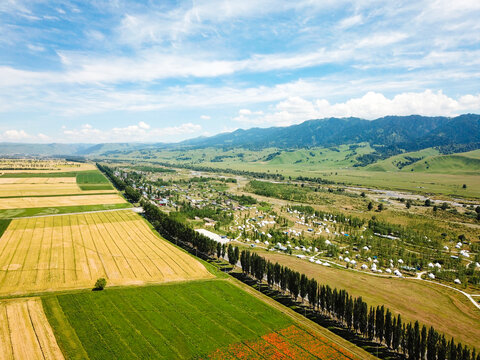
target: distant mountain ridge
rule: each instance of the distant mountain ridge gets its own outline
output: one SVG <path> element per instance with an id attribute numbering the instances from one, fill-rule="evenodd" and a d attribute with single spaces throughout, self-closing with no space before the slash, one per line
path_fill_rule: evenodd
<path id="1" fill-rule="evenodd" d="M 428 117 L 416 115 L 404 116 L 389 116 L 370 121 L 358 118 L 329 118 L 306 121 L 300 124 L 286 127 L 256 128 L 245 130 L 240 129 L 230 133 L 221 134 L 207 138 L 200 138 L 184 141 L 176 146 L 195 147 L 238 147 L 261 148 L 270 147 L 287 148 L 326 147 L 363 142 L 367 142 L 373 145 L 392 146 L 408 150 L 416 150 L 428 147 L 475 143 L 480 142 L 480 115 L 472 114 L 467 114 L 451 118 L 447 117 Z"/>
<path id="2" fill-rule="evenodd" d="M 447 147 L 454 152 L 458 149 L 467 148 L 471 150 L 480 147 L 480 115 L 474 114 L 467 114 L 454 117 L 429 117 L 416 115 L 404 116 L 388 116 L 373 120 L 368 120 L 357 118 L 331 118 L 308 120 L 299 124 L 285 127 L 253 128 L 246 130 L 240 129 L 230 133 L 224 133 L 209 137 L 200 137 L 173 144 L 155 143 L 156 144 L 139 143 L 72 144 L 40 144 L 0 143 L 0 156 L 36 155 L 51 156 L 55 155 L 78 156 L 98 156 L 137 150 L 158 149 L 190 149 L 212 147 L 232 148 L 237 147 L 243 147 L 253 149 L 272 147 L 283 149 L 321 147 L 329 147 L 366 142 L 377 148 L 380 152 L 393 154 L 401 151 L 414 151 L 431 147 Z"/>

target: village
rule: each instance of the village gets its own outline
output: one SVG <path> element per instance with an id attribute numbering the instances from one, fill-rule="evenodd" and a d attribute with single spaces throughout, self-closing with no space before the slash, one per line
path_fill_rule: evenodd
<path id="1" fill-rule="evenodd" d="M 380 276 L 408 277 L 435 280 L 464 287 L 472 277 L 477 278 L 480 268 L 478 255 L 471 257 L 467 241 L 451 241 L 447 244 L 443 244 L 440 250 L 429 249 L 419 252 L 418 239 L 425 245 L 432 242 L 428 237 L 417 234 L 403 233 L 403 237 L 384 230 L 381 224 L 337 212 L 319 211 L 309 205 L 296 203 L 282 204 L 264 199 L 259 200 L 250 193 L 245 193 L 239 183 L 243 178 L 232 178 L 225 175 L 206 173 L 184 169 L 173 170 L 160 167 L 149 171 L 136 170 L 135 166 L 121 166 L 114 173 L 140 192 L 142 196 L 180 220 L 187 223 L 202 234 L 222 244 L 230 244 L 257 251 L 275 252 L 296 257 L 298 261 L 306 261 L 320 266 L 346 269 L 374 274 Z"/>

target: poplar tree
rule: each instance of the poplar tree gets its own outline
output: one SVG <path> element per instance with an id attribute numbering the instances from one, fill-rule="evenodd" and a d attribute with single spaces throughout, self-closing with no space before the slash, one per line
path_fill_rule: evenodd
<path id="1" fill-rule="evenodd" d="M 384 334 L 385 342 L 388 348 L 390 348 L 392 339 L 392 315 L 389 309 L 386 310 L 384 329 Z"/>

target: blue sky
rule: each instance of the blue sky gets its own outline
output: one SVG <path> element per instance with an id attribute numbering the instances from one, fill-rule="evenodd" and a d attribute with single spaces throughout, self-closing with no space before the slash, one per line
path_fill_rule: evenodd
<path id="1" fill-rule="evenodd" d="M 239 1 L 142 1 L 104 0 L 82 1 L 1 0 L 0 8 L 0 141 L 31 142 L 114 142 L 123 141 L 169 142 L 242 128 L 290 125 L 314 118 L 355 116 L 371 119 L 387 115 L 423 114 L 452 116 L 480 110 L 480 0 L 383 1 L 302 0 L 294 1 L 245 0 Z"/>

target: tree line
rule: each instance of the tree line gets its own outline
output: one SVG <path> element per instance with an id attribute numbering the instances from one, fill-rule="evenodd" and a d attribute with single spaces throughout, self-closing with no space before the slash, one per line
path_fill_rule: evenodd
<path id="1" fill-rule="evenodd" d="M 389 309 L 384 306 L 371 307 L 360 297 L 354 297 L 345 290 L 332 289 L 329 285 L 319 285 L 316 280 L 278 263 L 273 263 L 254 252 L 243 250 L 240 255 L 240 261 L 243 273 L 252 277 L 261 282 L 265 280 L 270 288 L 277 288 L 284 294 L 288 293 L 295 302 L 300 297 L 302 302 L 308 301 L 310 308 L 340 323 L 347 329 L 368 339 L 385 345 L 389 349 L 398 353 L 406 355 L 408 359 L 421 360 L 480 360 L 480 354 L 476 354 L 476 350 L 455 342 L 454 338 L 447 340 L 444 335 L 439 333 L 432 327 L 420 326 L 419 321 L 404 323 L 400 315 L 395 316 Z"/>
<path id="2" fill-rule="evenodd" d="M 120 177 L 116 176 L 113 169 L 107 166 L 103 166 L 98 163 L 96 163 L 97 168 L 105 174 L 110 180 L 117 189 L 124 192 L 126 198 L 130 201 L 134 203 L 138 202 L 141 198 L 142 195 L 141 192 L 135 189 L 124 181 Z"/>
<path id="3" fill-rule="evenodd" d="M 206 256 L 213 257 L 217 251 L 217 242 L 197 232 L 188 226 L 170 216 L 162 211 L 155 205 L 145 200 L 142 200 L 141 205 L 143 208 L 145 217 L 163 237 L 173 242 L 179 241 L 187 244 L 200 252 Z"/>

